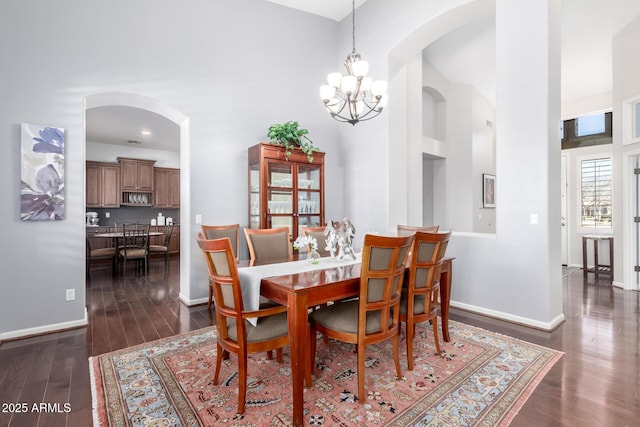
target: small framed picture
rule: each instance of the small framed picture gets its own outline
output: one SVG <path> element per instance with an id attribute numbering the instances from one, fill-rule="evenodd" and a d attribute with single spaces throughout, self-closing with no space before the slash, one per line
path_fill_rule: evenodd
<path id="1" fill-rule="evenodd" d="M 483 208 L 496 208 L 495 199 L 495 179 L 496 179 L 495 175 L 487 174 L 483 174 Z"/>

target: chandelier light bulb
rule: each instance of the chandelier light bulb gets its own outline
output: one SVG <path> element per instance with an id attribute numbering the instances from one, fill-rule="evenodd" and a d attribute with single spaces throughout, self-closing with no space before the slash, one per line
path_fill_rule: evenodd
<path id="1" fill-rule="evenodd" d="M 364 77 L 361 82 L 360 88 L 361 92 L 366 93 L 370 91 L 371 89 L 372 83 L 373 81 L 371 77 Z"/>
<path id="2" fill-rule="evenodd" d="M 323 101 L 326 101 L 331 99 L 335 97 L 336 91 L 336 87 L 329 85 L 322 85 L 320 88 L 320 96 Z"/>
<path id="3" fill-rule="evenodd" d="M 341 90 L 347 94 L 351 94 L 352 93 L 356 90 L 357 84 L 357 79 L 355 76 L 349 75 L 348 76 L 344 76 L 342 79 L 341 86 Z"/>
<path id="4" fill-rule="evenodd" d="M 372 95 L 377 96 L 381 96 L 385 94 L 387 90 L 387 81 L 378 80 L 372 83 L 371 90 Z"/>
<path id="5" fill-rule="evenodd" d="M 327 76 L 327 81 L 329 85 L 339 89 L 341 81 L 342 77 L 342 74 L 338 72 L 334 72 L 336 73 L 332 73 Z"/>
<path id="6" fill-rule="evenodd" d="M 357 77 L 362 77 L 366 76 L 368 72 L 369 66 L 368 62 L 363 60 L 360 60 L 356 61 L 351 64 L 352 68 L 353 75 Z"/>

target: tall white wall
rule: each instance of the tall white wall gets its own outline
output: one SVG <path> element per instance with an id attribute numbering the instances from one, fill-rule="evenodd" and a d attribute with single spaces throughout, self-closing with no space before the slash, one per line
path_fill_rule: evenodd
<path id="1" fill-rule="evenodd" d="M 84 324 L 85 320 L 84 220 L 85 100 L 88 96 L 108 92 L 132 93 L 151 98 L 178 111 L 188 118 L 188 167 L 190 206 L 181 209 L 202 215 L 206 223 L 247 223 L 247 147 L 266 139 L 267 129 L 272 123 L 295 120 L 310 131 L 310 138 L 327 153 L 326 189 L 336 188 L 343 182 L 337 127 L 326 113 L 316 91 L 336 62 L 336 22 L 259 0 L 226 0 L 178 2 L 163 0 L 115 0 L 103 3 L 69 0 L 50 2 L 27 0 L 0 3 L 0 139 L 5 142 L 5 153 L 0 159 L 1 203 L 0 216 L 4 223 L 0 289 L 0 339 Z M 65 181 L 66 185 L 66 219 L 62 221 L 21 222 L 20 218 L 20 122 L 58 126 L 66 129 Z M 188 283 L 185 293 L 191 301 L 206 298 L 208 291 L 205 266 L 193 235 L 186 238 L 190 269 L 185 273 Z M 340 211 L 341 197 L 328 195 L 326 205 L 328 212 Z M 76 301 L 65 302 L 65 292 L 69 288 L 76 289 Z M 187 224 L 195 230 L 194 217 L 190 217 Z"/>
<path id="2" fill-rule="evenodd" d="M 408 216 L 411 206 L 407 204 L 402 179 L 417 179 L 399 170 L 403 163 L 400 157 L 418 155 L 408 149 L 412 123 L 402 113 L 412 107 L 412 93 L 421 91 L 423 81 L 412 81 L 408 69 L 416 53 L 445 32 L 495 13 L 496 19 L 498 89 L 496 119 L 496 174 L 500 179 L 497 186 L 496 235 L 455 233 L 449 248 L 450 254 L 456 257 L 452 298 L 455 305 L 546 328 L 552 328 L 563 320 L 559 247 L 560 216 L 559 199 L 560 148 L 549 141 L 557 141 L 560 112 L 560 46 L 559 0 L 511 2 L 507 0 L 460 2 L 387 2 L 371 0 L 361 7 L 359 31 L 370 36 L 362 49 L 371 65 L 372 72 L 388 61 L 391 101 L 388 122 L 377 121 L 348 132 L 341 132 L 345 149 L 355 152 L 360 141 L 366 141 L 374 157 L 371 164 L 378 165 L 385 151 L 396 155 L 386 162 L 388 170 L 388 216 L 352 205 L 354 223 L 376 220 L 388 220 L 387 229 Z M 378 179 L 384 178 L 377 169 L 363 177 L 379 195 Z M 447 190 L 451 188 L 450 179 L 459 179 L 458 173 L 468 174 L 472 164 L 470 160 L 466 170 L 460 167 L 455 175 L 447 176 Z M 532 214 L 537 215 L 538 225 L 530 225 Z M 456 157 L 448 152 L 447 171 L 451 168 L 448 160 Z M 404 22 L 401 27 L 387 22 Z M 452 218 L 450 201 L 448 216 Z"/>
<path id="3" fill-rule="evenodd" d="M 614 186 L 613 201 L 613 225 L 615 238 L 615 264 L 614 279 L 619 286 L 629 289 L 638 289 L 634 267 L 636 263 L 636 242 L 637 234 L 633 218 L 635 210 L 634 204 L 635 200 L 632 168 L 629 163 L 631 157 L 640 155 L 640 143 L 624 144 L 623 135 L 623 127 L 630 127 L 632 123 L 623 120 L 623 111 L 627 100 L 640 98 L 640 17 L 636 17 L 633 21 L 614 38 L 613 47 L 613 180 L 620 185 Z"/>

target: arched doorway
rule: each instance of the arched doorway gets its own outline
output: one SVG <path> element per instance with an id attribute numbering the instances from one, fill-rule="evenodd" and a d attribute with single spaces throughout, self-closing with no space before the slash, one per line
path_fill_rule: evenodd
<path id="1" fill-rule="evenodd" d="M 189 118 L 181 112 L 166 104 L 156 99 L 141 95 L 121 92 L 108 92 L 88 95 L 85 100 L 85 112 L 90 109 L 102 107 L 124 107 L 140 109 L 159 115 L 179 126 L 180 180 L 180 217 L 179 221 L 181 229 L 180 238 L 180 300 L 189 299 L 190 246 L 188 237 L 191 233 L 188 219 L 190 215 L 190 205 L 189 154 Z"/>

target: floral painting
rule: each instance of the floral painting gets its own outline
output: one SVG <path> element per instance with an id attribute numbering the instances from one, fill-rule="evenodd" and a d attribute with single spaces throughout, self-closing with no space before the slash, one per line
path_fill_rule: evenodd
<path id="1" fill-rule="evenodd" d="M 21 131 L 21 220 L 61 220 L 65 218 L 64 201 L 65 197 L 64 184 L 64 129 L 48 126 L 44 126 L 22 123 Z"/>

